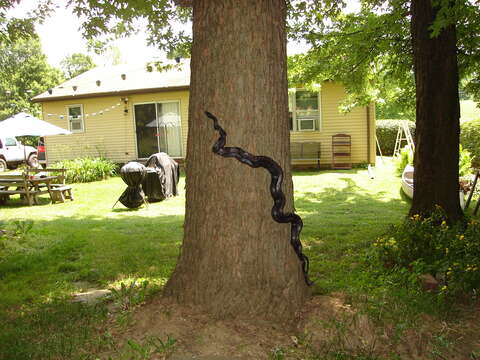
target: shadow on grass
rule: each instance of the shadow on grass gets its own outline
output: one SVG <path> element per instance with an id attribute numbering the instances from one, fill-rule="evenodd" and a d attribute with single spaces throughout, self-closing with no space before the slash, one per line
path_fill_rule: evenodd
<path id="1" fill-rule="evenodd" d="M 141 207 L 137 208 L 112 208 L 112 212 L 121 213 L 137 212 L 137 211 L 141 210 Z"/>
<path id="2" fill-rule="evenodd" d="M 298 169 L 294 170 L 293 175 L 296 176 L 310 176 L 333 173 L 338 174 L 357 174 L 360 172 L 365 171 L 365 169 L 359 168 L 353 168 L 355 169 L 345 170 L 331 170 L 319 169 L 321 170 L 315 169 Z"/>
<path id="3" fill-rule="evenodd" d="M 0 259 L 0 307 L 23 303 L 43 301 L 48 297 L 62 296 L 72 290 L 72 283 L 80 281 L 88 281 L 94 286 L 103 286 L 116 279 L 124 277 L 168 277 L 174 266 L 183 234 L 183 216 L 166 215 L 150 217 L 133 214 L 129 217 L 115 218 L 104 217 L 100 219 L 93 216 L 75 217 L 58 217 L 52 220 L 37 220 L 31 233 L 27 234 L 26 239 L 14 240 L 12 244 L 8 244 Z"/>
<path id="4" fill-rule="evenodd" d="M 87 357 L 84 355 L 96 350 L 100 351 L 108 345 L 108 340 L 106 334 L 99 332 L 99 325 L 107 319 L 107 307 L 103 304 L 92 306 L 62 301 L 55 301 L 50 303 L 40 304 L 31 310 L 23 309 L 17 313 L 0 312 L 0 359 L 11 360 L 37 359 L 41 360 L 60 359 L 93 359 L 93 357 Z"/>
<path id="5" fill-rule="evenodd" d="M 359 270 L 363 265 L 365 255 L 373 241 L 385 231 L 395 221 L 401 222 L 408 210 L 408 204 L 401 198 L 392 198 L 392 194 L 382 190 L 374 191 L 362 187 L 350 178 L 342 177 L 338 179 L 338 187 L 327 187 L 318 192 L 304 192 L 296 195 L 295 205 L 297 212 L 305 222 L 301 237 L 306 249 L 305 254 L 310 257 L 311 275 L 316 284 L 314 288 L 314 293 L 325 293 L 356 288 L 359 284 Z"/>
<path id="6" fill-rule="evenodd" d="M 391 194 L 386 191 L 379 191 L 373 192 L 359 186 L 351 178 L 343 177 L 338 179 L 339 185 L 337 188 L 333 187 L 327 187 L 318 192 L 303 192 L 296 195 L 295 202 L 295 206 L 302 216 L 307 222 L 312 218 L 316 220 L 328 222 L 333 221 L 338 223 L 339 227 L 343 226 L 347 223 L 354 221 L 363 220 L 358 224 L 361 226 L 368 225 L 371 221 L 390 222 L 392 221 L 391 213 L 394 212 L 400 215 L 407 209 L 406 198 L 391 198 Z M 335 218 L 330 216 L 335 214 Z"/>
<path id="7" fill-rule="evenodd" d="M 52 220 L 35 220 L 33 231 L 22 240 L 18 240 L 14 248 L 7 248 L 0 256 L 0 359 L 78 359 L 79 349 L 95 337 L 96 325 L 106 318 L 106 305 L 88 306 L 66 301 L 74 292 L 84 291 L 90 288 L 105 288 L 122 279 L 146 279 L 152 284 L 163 284 L 169 277 L 174 268 L 183 234 L 183 215 L 167 215 L 151 217 L 132 213 L 129 217 L 113 218 L 105 217 L 101 219 L 94 216 L 70 217 L 57 217 Z M 100 343 L 92 346 L 105 346 Z"/>
<path id="8" fill-rule="evenodd" d="M 12 195 L 14 196 L 10 196 L 9 200 L 8 200 L 0 205 L 0 209 L 3 208 L 19 208 L 24 207 L 28 208 L 29 206 L 27 202 L 16 195 Z M 38 199 L 38 203 L 33 205 L 31 205 L 36 207 L 41 206 L 50 205 L 51 203 L 50 197 L 43 196 L 39 196 Z"/>
<path id="9" fill-rule="evenodd" d="M 0 358 L 16 360 L 29 358 L 38 359 L 78 358 L 84 343 L 91 340 L 96 325 L 106 318 L 105 307 L 88 307 L 63 300 L 83 284 L 96 288 L 104 288 L 115 281 L 128 278 L 168 279 L 175 266 L 183 234 L 183 215 L 156 215 L 151 213 L 118 208 L 104 213 L 76 216 L 60 216 L 53 214 L 52 220 L 36 220 L 33 231 L 15 252 L 0 259 Z M 362 280 L 357 269 L 361 266 L 361 256 L 368 245 L 394 219 L 401 219 L 407 211 L 407 204 L 400 199 L 392 199 L 392 195 L 382 191 L 373 192 L 357 184 L 349 175 L 357 174 L 361 169 L 350 171 L 335 171 L 340 177 L 335 180 L 339 186 L 322 187 L 317 191 L 297 192 L 295 205 L 305 224 L 302 236 L 311 264 L 312 277 L 316 282 L 314 293 L 361 287 L 360 281 L 369 281 L 368 277 Z M 329 172 L 295 172 L 303 181 L 322 181 L 322 175 Z M 106 345 L 99 342 L 98 347 Z"/>

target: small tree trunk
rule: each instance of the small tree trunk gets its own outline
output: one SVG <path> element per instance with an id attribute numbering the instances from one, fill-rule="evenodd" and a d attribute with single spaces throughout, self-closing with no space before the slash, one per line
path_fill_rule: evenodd
<path id="1" fill-rule="evenodd" d="M 300 264 L 290 244 L 290 224 L 276 224 L 270 214 L 273 203 L 269 191 L 270 177 L 264 168 L 253 169 L 233 159 L 226 159 L 214 154 L 211 149 L 218 136 L 209 120 L 204 114 L 205 109 L 216 115 L 227 134 L 227 146 L 238 146 L 254 154 L 267 155 L 277 161 L 285 171 L 287 206 L 292 209 L 292 188 L 289 151 L 288 103 L 286 67 L 286 5 L 284 0 L 195 0 L 193 4 L 193 34 L 186 178 L 186 211 L 184 240 L 177 266 L 166 287 L 166 294 L 174 297 L 180 302 L 200 305 L 216 316 L 258 316 L 283 320 L 290 319 L 306 299 L 307 291 Z"/>
<path id="2" fill-rule="evenodd" d="M 412 0 L 411 7 L 412 18 L 411 27 L 416 85 L 416 147 L 414 161 L 414 195 L 410 215 L 419 214 L 428 215 L 435 209 L 435 205 L 442 207 L 450 220 L 455 221 L 463 217 L 459 202 L 459 188 L 458 175 L 460 118 L 458 87 L 458 75 L 456 37 L 455 25 L 451 25 L 443 29 L 438 37 L 432 38 L 430 28 L 436 16 L 437 9 L 433 7 L 431 0 Z"/>

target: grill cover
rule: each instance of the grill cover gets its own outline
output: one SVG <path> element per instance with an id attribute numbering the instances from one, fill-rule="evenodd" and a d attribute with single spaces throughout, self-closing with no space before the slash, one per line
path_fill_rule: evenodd
<path id="1" fill-rule="evenodd" d="M 121 168 L 120 173 L 122 179 L 128 186 L 126 190 L 122 194 L 119 199 L 122 204 L 128 208 L 137 208 L 143 204 L 145 200 L 145 195 L 142 189 L 142 182 L 144 179 L 146 174 L 146 170 L 145 166 L 137 162 L 129 162 Z"/>
<path id="2" fill-rule="evenodd" d="M 167 198 L 178 195 L 179 168 L 178 163 L 171 158 L 168 154 L 161 152 L 150 156 L 146 162 L 147 172 L 146 176 L 142 183 L 143 190 L 148 198 L 149 202 L 161 201 Z"/>

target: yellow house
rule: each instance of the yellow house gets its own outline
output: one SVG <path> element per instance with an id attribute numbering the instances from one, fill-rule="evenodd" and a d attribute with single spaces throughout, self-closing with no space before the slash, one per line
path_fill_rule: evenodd
<path id="1" fill-rule="evenodd" d="M 190 70 L 188 66 L 161 72 L 142 65 L 134 66 L 118 65 L 111 67 L 97 67 L 59 85 L 33 98 L 34 102 L 41 103 L 43 119 L 55 125 L 71 130 L 74 134 L 67 136 L 51 136 L 45 139 L 47 163 L 87 156 L 97 157 L 102 156 L 120 163 L 146 158 L 151 154 L 162 151 L 181 161 L 186 154 Z M 346 163 L 375 163 L 375 106 L 358 107 L 343 115 L 338 108 L 345 96 L 344 88 L 336 82 L 324 82 L 316 92 L 299 89 L 290 91 L 289 97 L 292 163 L 298 165 L 319 165 L 329 167 L 332 163 L 332 136 L 336 134 L 349 134 L 351 144 L 341 150 Z"/>

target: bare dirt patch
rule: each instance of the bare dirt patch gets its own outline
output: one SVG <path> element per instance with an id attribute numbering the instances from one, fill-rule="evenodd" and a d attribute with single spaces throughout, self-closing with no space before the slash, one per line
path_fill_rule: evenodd
<path id="1" fill-rule="evenodd" d="M 419 327 L 406 329 L 400 333 L 394 324 L 377 324 L 345 302 L 343 294 L 334 294 L 330 296 L 315 296 L 305 305 L 295 324 L 288 325 L 254 320 L 214 320 L 198 308 L 179 305 L 159 296 L 136 310 L 128 327 L 120 327 L 112 321 L 109 330 L 116 343 L 115 350 L 100 355 L 101 359 L 115 358 L 113 359 L 134 358 L 124 353 L 129 349 L 129 342 L 143 344 L 148 356 L 138 358 L 153 359 L 200 359 L 204 360 L 243 359 L 328 359 L 332 358 L 353 359 L 360 355 L 365 359 L 448 359 L 456 360 L 475 359 L 475 351 L 480 351 L 480 318 L 478 310 L 469 312 L 467 318 L 450 324 L 436 320 L 426 316 L 419 320 Z M 161 339 L 175 339 L 174 347 L 161 352 L 152 347 L 147 349 L 147 340 L 152 338 Z"/>

